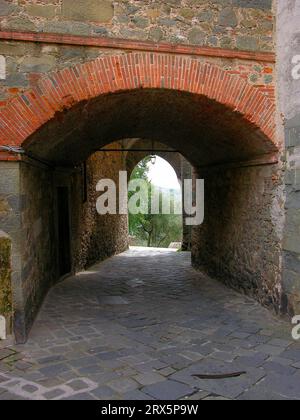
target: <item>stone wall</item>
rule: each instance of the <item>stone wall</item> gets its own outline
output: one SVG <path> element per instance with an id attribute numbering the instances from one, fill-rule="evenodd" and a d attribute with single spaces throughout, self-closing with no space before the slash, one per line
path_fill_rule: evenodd
<path id="1" fill-rule="evenodd" d="M 72 185 L 72 197 L 74 197 L 72 203 L 72 239 L 74 246 L 74 271 L 78 271 L 88 267 L 97 262 L 105 259 L 126 250 L 129 246 L 128 237 L 128 220 L 127 215 L 106 215 L 100 216 L 96 210 L 96 201 L 100 194 L 96 190 L 96 186 L 99 180 L 107 178 L 114 180 L 118 187 L 119 171 L 124 169 L 123 155 L 120 153 L 99 152 L 92 155 L 87 162 L 87 176 L 88 198 L 85 204 L 82 200 L 82 195 L 75 194 L 82 184 L 81 176 L 73 176 Z"/>
<path id="2" fill-rule="evenodd" d="M 56 34 L 88 35 L 127 39 L 146 40 L 157 42 L 167 41 L 173 44 L 179 43 L 241 50 L 266 51 L 274 51 L 274 16 L 271 0 L 231 0 L 225 1 L 171 0 L 167 1 L 137 0 L 116 1 L 104 0 L 82 0 L 78 1 L 62 0 L 32 1 L 0 0 L 0 31 L 12 30 L 46 32 L 52 32 Z M 0 41 L 0 54 L 6 59 L 6 78 L 0 81 L 0 107 L 5 105 L 6 101 L 30 87 L 34 87 L 38 79 L 46 73 L 71 66 L 75 64 L 92 60 L 104 54 L 110 54 L 115 51 L 93 47 L 84 47 L 67 45 L 63 46 L 51 44 Z M 216 64 L 227 70 L 240 73 L 253 85 L 270 86 L 273 81 L 273 64 L 264 63 L 219 60 Z"/>
<path id="3" fill-rule="evenodd" d="M 55 169 L 43 168 L 35 164 L 21 164 L 21 192 L 23 196 L 22 217 L 23 245 L 21 274 L 24 301 L 26 330 L 29 330 L 46 293 L 53 284 L 59 280 L 57 222 L 56 188 L 60 186 L 67 186 L 69 190 L 71 249 L 71 273 L 75 273 L 124 250 L 128 248 L 127 217 L 113 216 L 99 216 L 96 211 L 96 184 L 102 178 L 108 178 L 117 179 L 119 172 L 122 168 L 120 159 L 109 154 L 93 154 L 87 162 L 87 199 L 84 203 L 83 184 L 83 173 L 79 168 L 67 169 L 69 168 Z"/>
<path id="4" fill-rule="evenodd" d="M 24 342 L 44 295 L 49 287 L 48 281 L 56 267 L 56 262 L 52 255 L 53 245 L 48 239 L 49 229 L 53 228 L 53 221 L 51 217 L 53 206 L 50 198 L 52 194 L 52 186 L 47 182 L 48 172 L 43 167 L 17 162 L 0 162 L 0 224 L 11 241 L 11 276 L 13 313 L 12 317 L 14 335 L 17 343 Z M 6 288 L 0 289 L 7 296 Z"/>
<path id="5" fill-rule="evenodd" d="M 10 239 L 4 232 L 0 231 L 0 316 L 4 316 L 6 320 L 7 332 L 11 332 L 12 314 L 13 309 L 12 306 L 12 299 L 11 276 L 11 243 Z M 1 212 L 1 206 L 0 209 Z"/>
<path id="6" fill-rule="evenodd" d="M 0 227 L 10 236 L 12 248 L 11 252 L 12 270 L 11 277 L 13 298 L 13 322 L 16 339 L 20 341 L 24 340 L 25 325 L 23 292 L 22 287 L 22 280 L 21 276 L 22 268 L 23 238 L 23 233 L 21 219 L 21 214 L 24 201 L 20 191 L 20 164 L 17 162 L 0 162 L 0 205 L 1 209 L 0 214 Z"/>
<path id="7" fill-rule="evenodd" d="M 149 40 L 156 42 L 167 41 L 174 43 L 185 43 L 225 48 L 235 48 L 245 50 L 258 50 L 269 51 L 273 50 L 273 25 L 272 0 L 168 0 L 162 1 L 142 0 L 121 0 L 117 1 L 107 0 L 40 0 L 39 2 L 31 0 L 0 0 L 0 30 L 6 30 L 47 32 L 116 37 L 128 39 Z"/>
<path id="8" fill-rule="evenodd" d="M 281 279 L 281 247 L 282 231 L 284 220 L 284 207 L 282 173 L 277 165 L 266 166 L 231 168 L 216 168 L 200 172 L 200 177 L 205 179 L 205 220 L 202 226 L 194 230 L 193 239 L 193 264 L 197 267 L 202 269 L 210 275 L 219 279 L 227 285 L 254 297 L 264 305 L 273 309 L 278 313 L 283 310 Z"/>
<path id="9" fill-rule="evenodd" d="M 53 180 L 53 169 L 28 161 L 21 163 L 20 170 L 20 191 L 22 198 L 21 218 L 22 228 L 22 248 L 21 271 L 21 279 L 24 305 L 26 333 L 29 330 L 44 298 L 49 288 L 57 279 L 56 235 L 54 221 L 55 211 L 55 207 Z"/>
<path id="10" fill-rule="evenodd" d="M 59 280 L 56 187 L 61 186 L 69 186 L 70 215 L 72 274 L 95 263 L 120 252 L 128 248 L 128 233 L 127 216 L 99 216 L 96 212 L 96 200 L 98 196 L 95 188 L 98 181 L 102 178 L 118 179 L 119 172 L 123 167 L 121 155 L 106 154 L 92 155 L 87 163 L 87 201 L 83 201 L 83 182 L 82 171 L 78 168 L 60 168 L 48 167 L 26 158 L 21 162 L 0 162 L 0 225 L 4 226 L 12 241 L 12 259 L 13 323 L 15 338 L 18 343 L 24 342 L 46 294 L 50 287 Z M 0 237 L 0 265 L 1 269 L 0 294 L 0 314 L 9 312 L 11 306 L 8 273 L 10 266 L 7 238 Z M 7 265 L 9 257 L 9 267 Z"/>
<path id="11" fill-rule="evenodd" d="M 6 77 L 2 81 L 0 78 L 0 108 L 6 105 L 9 100 L 19 94 L 31 88 L 35 88 L 39 80 L 49 73 L 71 67 L 81 63 L 90 62 L 98 57 L 116 54 L 116 50 L 105 49 L 97 47 L 86 47 L 63 45 L 64 46 L 44 43 L 37 43 L 5 41 L 0 41 L 0 55 L 4 55 L 6 62 Z M 266 93 L 270 87 L 271 94 L 274 83 L 274 64 L 271 62 L 257 62 L 254 60 L 224 59 L 210 57 L 209 62 L 215 64 L 221 69 L 240 76 L 248 81 L 251 85 L 265 88 Z M 204 62 L 208 61 L 207 57 L 198 57 L 199 61 Z M 128 53 L 123 50 L 122 54 Z"/>
<path id="12" fill-rule="evenodd" d="M 283 248 L 283 262 L 284 266 L 283 277 L 283 286 L 286 297 L 286 308 L 288 313 L 292 316 L 295 314 L 300 314 L 300 70 L 293 72 L 293 68 L 296 66 L 293 62 L 293 58 L 300 55 L 300 31 L 299 27 L 300 15 L 300 0 L 292 0 L 288 2 L 284 0 L 278 0 L 277 13 L 278 11 L 277 40 L 278 72 L 278 78 L 277 82 L 279 87 L 278 108 L 280 118 L 278 128 L 279 134 L 285 137 L 286 152 L 285 156 L 286 168 L 286 221 Z M 285 133 L 282 132 L 282 122 L 284 122 Z M 299 58 L 296 62 L 300 62 Z"/>

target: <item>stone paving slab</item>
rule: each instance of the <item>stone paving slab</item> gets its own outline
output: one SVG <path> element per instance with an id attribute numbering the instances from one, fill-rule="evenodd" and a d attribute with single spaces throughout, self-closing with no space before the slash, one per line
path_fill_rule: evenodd
<path id="1" fill-rule="evenodd" d="M 253 300 L 237 293 L 191 268 L 189 253 L 178 253 L 162 250 L 134 249 L 95 266 L 90 270 L 68 279 L 54 287 L 48 295 L 26 345 L 15 346 L 9 341 L 0 343 L 0 400 L 32 399 L 37 400 L 123 400 L 158 400 L 162 399 L 181 400 L 300 400 L 300 342 L 293 341 L 291 335 L 292 326 L 276 317 Z M 246 372 L 239 377 L 223 379 L 199 379 L 193 375 L 229 374 L 240 371 Z"/>
<path id="2" fill-rule="evenodd" d="M 193 388 L 182 383 L 171 380 L 165 380 L 165 381 L 142 388 L 142 392 L 149 395 L 154 398 L 160 400 L 178 400 L 186 396 L 191 395 L 196 392 Z"/>

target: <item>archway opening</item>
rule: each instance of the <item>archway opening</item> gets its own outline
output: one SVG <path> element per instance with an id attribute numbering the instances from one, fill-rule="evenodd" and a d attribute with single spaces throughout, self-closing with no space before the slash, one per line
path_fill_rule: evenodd
<path id="1" fill-rule="evenodd" d="M 131 175 L 129 185 L 129 230 L 130 244 L 134 246 L 158 248 L 167 248 L 181 251 L 183 239 L 183 221 L 181 179 L 181 172 L 177 175 L 174 168 L 164 159 L 159 156 L 153 154 L 141 160 L 135 167 Z M 138 189 L 138 196 L 135 195 Z"/>
<path id="2" fill-rule="evenodd" d="M 191 243 L 193 265 L 237 289 L 252 295 L 268 306 L 280 308 L 280 232 L 277 227 L 281 219 L 280 206 L 281 170 L 276 159 L 277 149 L 272 140 L 248 118 L 239 112 L 206 96 L 182 91 L 166 89 L 137 89 L 130 91 L 101 95 L 87 101 L 82 101 L 59 112 L 23 142 L 25 155 L 20 166 L 22 190 L 26 198 L 22 225 L 29 245 L 22 256 L 25 266 L 31 255 L 30 263 L 34 269 L 26 269 L 27 276 L 23 283 L 31 286 L 25 289 L 25 301 L 33 302 L 36 309 L 44 293 L 58 278 L 58 250 L 59 238 L 57 230 L 57 188 L 63 187 L 69 204 L 70 238 L 70 271 L 74 273 L 108 257 L 128 249 L 128 225 L 127 214 L 99 215 L 96 210 L 97 193 L 96 186 L 102 177 L 114 180 L 118 189 L 120 171 L 133 170 L 130 154 L 151 148 L 165 147 L 165 151 L 182 155 L 192 164 L 193 179 L 205 179 L 205 222 L 193 228 Z M 28 314 L 28 324 L 33 319 L 34 309 Z"/>

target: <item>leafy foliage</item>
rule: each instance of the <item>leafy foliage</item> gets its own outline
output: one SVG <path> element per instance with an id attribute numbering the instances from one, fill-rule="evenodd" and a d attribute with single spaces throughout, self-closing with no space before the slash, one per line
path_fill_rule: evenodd
<path id="1" fill-rule="evenodd" d="M 168 247 L 173 242 L 182 242 L 182 215 L 172 214 L 168 215 L 162 214 L 154 215 L 149 212 L 149 214 L 129 214 L 129 232 L 132 237 L 135 237 L 136 244 L 141 246 L 156 247 Z M 148 186 L 148 197 L 144 198 L 148 201 L 149 208 L 151 208 L 151 192 L 153 193 L 157 187 L 151 185 L 148 177 L 149 173 L 149 167 L 148 165 L 150 158 L 146 158 L 137 165 L 132 174 L 131 179 L 141 179 L 147 182 Z M 176 201 L 181 199 L 177 193 L 171 195 L 171 208 L 174 208 Z M 129 199 L 133 196 L 134 192 L 129 192 Z M 162 194 L 166 194 L 166 191 L 162 190 Z"/>

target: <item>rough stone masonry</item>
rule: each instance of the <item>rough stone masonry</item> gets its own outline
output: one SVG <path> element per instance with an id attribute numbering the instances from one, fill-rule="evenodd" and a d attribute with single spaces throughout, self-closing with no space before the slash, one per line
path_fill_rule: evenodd
<path id="1" fill-rule="evenodd" d="M 168 0 L 164 1 L 138 0 L 113 1 L 109 0 L 54 0 L 34 2 L 29 0 L 19 1 L 12 1 L 0 0 L 0 20 L 1 30 L 13 30 L 105 36 L 133 39 L 150 40 L 155 42 L 168 41 L 175 43 L 187 43 L 195 45 L 206 45 L 214 47 L 231 48 L 237 48 L 243 50 L 255 50 L 272 51 L 274 47 L 272 34 L 273 30 L 274 18 L 271 0 L 237 0 L 227 1 L 217 0 L 213 1 L 201 0 Z"/>
<path id="2" fill-rule="evenodd" d="M 7 329 L 7 333 L 11 333 L 12 301 L 11 276 L 11 242 L 7 235 L 0 231 L 0 316 L 2 316 L 6 319 Z M 6 204 L 0 201 L 0 212 L 5 210 Z"/>
<path id="3" fill-rule="evenodd" d="M 285 153 L 286 167 L 285 181 L 286 187 L 286 225 L 284 234 L 283 251 L 283 263 L 284 267 L 283 276 L 283 287 L 287 297 L 286 302 L 289 312 L 299 314 L 300 310 L 300 197 L 299 197 L 300 185 L 300 80 L 293 77 L 293 66 L 292 62 L 294 57 L 300 54 L 300 34 L 299 30 L 300 8 L 300 2 L 294 0 L 288 4 L 283 1 L 278 1 L 278 28 L 277 32 L 278 44 L 278 70 L 279 74 L 278 78 L 279 106 L 281 111 L 281 115 L 285 122 L 285 133 L 284 131 L 286 155 Z"/>

